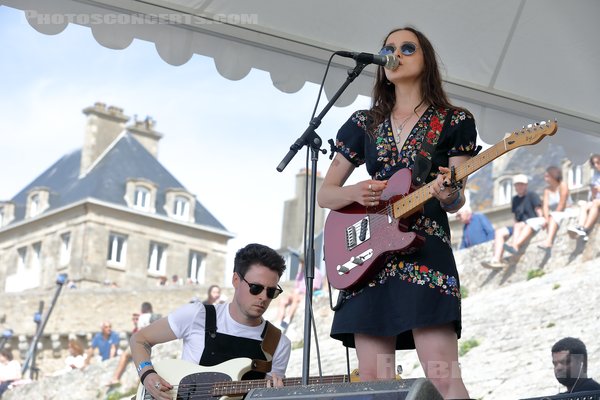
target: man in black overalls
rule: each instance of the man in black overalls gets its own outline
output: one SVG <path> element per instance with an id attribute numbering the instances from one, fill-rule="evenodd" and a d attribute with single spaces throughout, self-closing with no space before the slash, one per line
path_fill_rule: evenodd
<path id="1" fill-rule="evenodd" d="M 185 305 L 133 335 L 130 342 L 133 358 L 145 393 L 157 399 L 172 399 L 174 392 L 180 394 L 184 387 L 186 391 L 204 387 L 205 379 L 215 382 L 239 379 L 238 373 L 245 379 L 263 378 L 268 371 L 275 386 L 281 386 L 291 349 L 291 341 L 261 317 L 273 299 L 282 292 L 278 282 L 285 269 L 285 263 L 282 257 L 269 247 L 258 244 L 251 244 L 236 252 L 232 281 L 235 291 L 231 303 L 206 306 L 198 302 Z M 209 370 L 181 362 L 187 367 L 160 368 L 153 366 L 150 356 L 151 346 L 176 339 L 183 339 L 182 359 L 206 367 L 213 367 L 210 373 L 198 372 Z M 195 382 L 187 380 L 193 373 Z M 237 370 L 239 364 L 247 367 Z M 173 392 L 167 393 L 176 385 Z M 223 379 L 223 372 L 228 379 Z"/>

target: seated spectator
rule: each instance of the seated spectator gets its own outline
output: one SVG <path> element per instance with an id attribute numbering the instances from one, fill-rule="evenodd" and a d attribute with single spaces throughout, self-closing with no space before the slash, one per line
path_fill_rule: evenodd
<path id="1" fill-rule="evenodd" d="M 280 300 L 278 314 L 275 320 L 276 325 L 278 323 L 284 333 L 285 333 L 291 322 L 300 303 L 304 298 L 306 291 L 306 287 L 303 263 L 301 263 L 295 278 L 295 286 L 293 291 L 291 294 L 287 295 Z M 315 268 L 313 283 L 313 290 L 316 291 L 320 290 L 322 286 L 322 276 L 318 268 Z"/>
<path id="2" fill-rule="evenodd" d="M 207 293 L 207 297 L 202 303 L 206 305 L 223 304 L 227 301 L 225 297 L 221 295 L 221 288 L 217 285 L 211 285 L 208 289 Z"/>
<path id="3" fill-rule="evenodd" d="M 459 249 L 464 249 L 494 239 L 494 229 L 488 218 L 483 213 L 473 213 L 470 207 L 464 206 L 456 214 L 458 219 L 464 224 L 463 229 L 463 235 Z"/>
<path id="4" fill-rule="evenodd" d="M 13 359 L 13 354 L 11 350 L 6 348 L 0 350 L 0 397 L 2 397 L 2 394 L 7 390 L 11 383 L 17 380 L 21 380 L 21 366 L 19 362 Z"/>
<path id="5" fill-rule="evenodd" d="M 544 220 L 536 217 L 542 217 L 542 204 L 540 198 L 536 193 L 528 191 L 528 179 L 526 175 L 518 174 L 513 177 L 513 183 L 517 194 L 512 198 L 512 204 L 511 209 L 514 215 L 514 223 L 512 227 L 505 227 L 499 228 L 495 231 L 494 252 L 492 260 L 482 262 L 483 266 L 489 268 L 504 268 L 509 265 L 503 258 L 503 254 L 505 250 L 516 255 L 521 252 L 521 247 L 538 231 L 544 226 Z M 512 241 L 512 246 L 506 243 L 510 237 Z"/>
<path id="6" fill-rule="evenodd" d="M 580 203 L 580 214 L 578 220 L 578 226 L 568 228 L 569 235 L 573 238 L 580 237 L 585 241 L 588 241 L 588 236 L 597 220 L 600 213 L 600 154 L 593 154 L 589 161 L 593 171 L 592 180 L 590 184 L 590 192 L 589 201 Z"/>
<path id="7" fill-rule="evenodd" d="M 85 361 L 85 365 L 88 366 L 93 358 L 98 357 L 103 361 L 107 360 L 116 356 L 119 342 L 120 341 L 119 336 L 116 332 L 112 331 L 112 326 L 110 322 L 106 321 L 101 324 L 101 332 L 98 333 L 93 337 L 91 345 L 87 352 L 87 357 Z"/>
<path id="8" fill-rule="evenodd" d="M 68 343 L 68 347 L 69 355 L 65 359 L 65 367 L 55 372 L 52 376 L 60 375 L 73 370 L 78 369 L 82 369 L 85 365 L 85 361 L 87 357 L 84 351 L 83 347 L 81 343 L 78 339 L 70 339 Z"/>
<path id="9" fill-rule="evenodd" d="M 152 306 L 148 301 L 141 304 L 141 314 L 135 312 L 132 316 L 133 327 L 132 334 L 145 327 L 161 317 L 159 314 L 154 314 Z M 116 369 L 112 379 L 108 386 L 115 386 L 120 384 L 120 380 L 124 372 L 126 367 L 131 360 L 131 351 L 129 346 L 121 355 Z"/>
<path id="10" fill-rule="evenodd" d="M 567 216 L 566 211 L 568 207 L 572 206 L 572 202 L 567 183 L 563 181 L 561 170 L 555 166 L 547 167 L 544 178 L 548 186 L 544 189 L 542 211 L 547 233 L 545 242 L 537 246 L 545 251 L 550 251 L 561 221 Z"/>

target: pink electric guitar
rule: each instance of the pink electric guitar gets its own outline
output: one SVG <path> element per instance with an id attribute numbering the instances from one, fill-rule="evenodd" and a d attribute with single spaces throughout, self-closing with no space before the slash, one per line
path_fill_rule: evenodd
<path id="1" fill-rule="evenodd" d="M 338 210 L 332 210 L 327 217 L 324 230 L 324 255 L 326 266 L 327 277 L 332 286 L 338 289 L 351 289 L 367 282 L 379 270 L 372 265 L 382 265 L 377 262 L 393 253 L 407 254 L 415 251 L 423 244 L 425 239 L 413 232 L 407 231 L 410 224 L 409 218 L 422 209 L 422 205 L 432 197 L 429 190 L 434 181 L 422 186 L 412 191 L 410 169 L 398 170 L 389 180 L 386 189 L 383 191 L 379 205 L 375 207 L 367 207 L 354 203 Z M 500 142 L 455 168 L 455 180 L 461 180 L 507 152 L 521 146 L 537 144 L 546 136 L 551 136 L 558 130 L 557 122 L 546 121 L 536 124 L 530 125 L 508 135 Z"/>

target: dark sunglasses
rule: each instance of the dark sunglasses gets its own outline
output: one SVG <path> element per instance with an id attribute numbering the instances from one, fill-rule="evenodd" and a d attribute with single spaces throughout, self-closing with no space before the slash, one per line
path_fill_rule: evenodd
<path id="1" fill-rule="evenodd" d="M 418 47 L 415 43 L 411 42 L 405 42 L 400 45 L 400 53 L 406 56 L 409 56 L 415 53 Z M 379 55 L 387 55 L 396 53 L 397 48 L 395 45 L 386 45 L 379 51 Z"/>
<path id="2" fill-rule="evenodd" d="M 242 275 L 238 273 L 241 279 L 248 284 L 250 294 L 254 295 L 258 295 L 264 291 L 265 286 L 260 284 L 252 283 L 248 282 Z M 278 285 L 277 287 L 266 287 L 266 294 L 269 299 L 274 299 L 278 297 L 284 290 Z"/>

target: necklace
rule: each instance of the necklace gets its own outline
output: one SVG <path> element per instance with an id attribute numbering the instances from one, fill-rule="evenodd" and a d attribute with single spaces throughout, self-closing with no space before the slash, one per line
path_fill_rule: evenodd
<path id="1" fill-rule="evenodd" d="M 405 125 L 412 116 L 412 114 L 407 117 L 401 124 L 398 124 L 397 120 L 394 117 L 392 113 L 391 115 L 391 119 L 392 117 L 393 122 L 396 126 L 396 132 L 395 132 L 398 137 L 401 135 Z"/>

